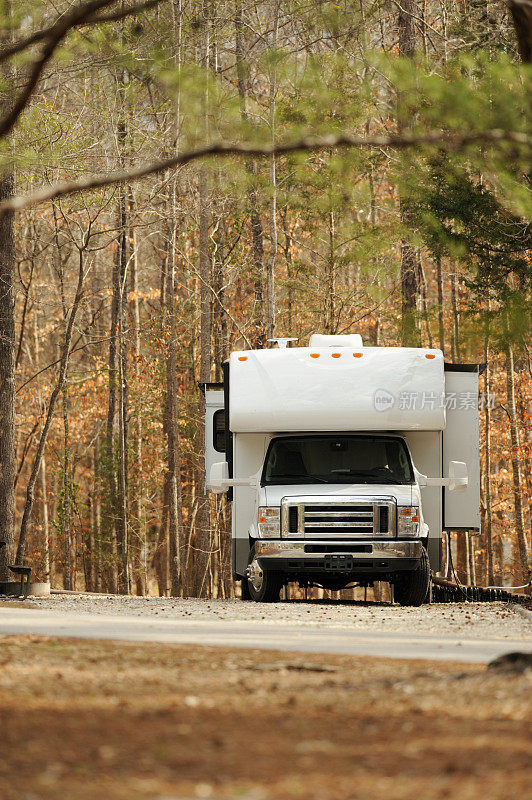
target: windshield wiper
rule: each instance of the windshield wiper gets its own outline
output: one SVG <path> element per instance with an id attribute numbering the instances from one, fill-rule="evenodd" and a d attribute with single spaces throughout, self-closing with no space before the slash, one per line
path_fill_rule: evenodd
<path id="1" fill-rule="evenodd" d="M 369 482 L 376 483 L 401 485 L 404 483 L 391 476 L 376 476 L 373 472 L 365 471 L 353 471 L 355 470 L 344 473 L 344 476 L 350 479 L 363 478 Z"/>
<path id="2" fill-rule="evenodd" d="M 291 479 L 295 480 L 299 480 L 303 483 L 311 481 L 326 483 L 333 482 L 326 479 L 316 475 L 308 474 L 302 475 L 304 474 L 277 474 L 270 477 L 269 482 L 273 481 Z"/>

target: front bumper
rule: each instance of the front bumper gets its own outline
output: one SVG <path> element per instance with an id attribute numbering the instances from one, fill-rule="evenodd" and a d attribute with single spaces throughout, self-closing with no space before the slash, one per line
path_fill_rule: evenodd
<path id="1" fill-rule="evenodd" d="M 422 547 L 421 541 L 372 541 L 348 543 L 344 540 L 340 542 L 322 541 L 277 541 L 255 540 L 255 557 L 263 568 L 293 574 L 331 573 L 385 575 L 391 573 L 416 569 L 421 557 Z"/>

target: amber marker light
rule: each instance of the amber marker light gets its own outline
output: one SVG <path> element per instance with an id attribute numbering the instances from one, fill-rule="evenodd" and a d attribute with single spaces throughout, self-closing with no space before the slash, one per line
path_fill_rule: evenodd
<path id="1" fill-rule="evenodd" d="M 425 357 L 428 359 L 434 359 L 436 355 L 428 353 L 430 354 L 425 354 Z"/>
<path id="2" fill-rule="evenodd" d="M 341 355 L 340 353 L 332 353 L 332 357 L 334 358 L 338 358 L 342 356 Z"/>
<path id="3" fill-rule="evenodd" d="M 238 360 L 241 361 L 247 361 L 247 356 L 242 356 L 238 357 Z"/>
<path id="4" fill-rule="evenodd" d="M 356 352 L 357 353 L 353 353 L 353 357 L 358 358 L 362 357 L 362 353 Z"/>
<path id="5" fill-rule="evenodd" d="M 320 353 L 312 353 L 310 354 L 312 358 L 319 358 Z"/>

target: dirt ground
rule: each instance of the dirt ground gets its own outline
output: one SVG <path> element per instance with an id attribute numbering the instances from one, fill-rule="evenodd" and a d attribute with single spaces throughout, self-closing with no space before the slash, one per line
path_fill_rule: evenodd
<path id="1" fill-rule="evenodd" d="M 530 784 L 532 674 L 501 673 L 474 665 L 184 646 L 52 639 L 32 636 L 15 636 L 0 639 L 0 797 L 4 800 L 95 800 L 204 798 L 344 800 L 354 798 L 495 800 L 527 796 Z"/>

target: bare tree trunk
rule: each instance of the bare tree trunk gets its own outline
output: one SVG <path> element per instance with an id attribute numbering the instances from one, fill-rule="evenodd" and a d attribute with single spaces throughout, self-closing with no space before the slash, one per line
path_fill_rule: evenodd
<path id="1" fill-rule="evenodd" d="M 275 267 L 278 241 L 277 230 L 277 196 L 276 173 L 276 158 L 273 154 L 270 159 L 270 189 L 271 193 L 270 204 L 270 250 L 267 265 L 267 338 L 273 338 L 275 330 Z M 269 89 L 269 114 L 270 132 L 272 145 L 275 145 L 276 135 L 276 68 L 274 63 L 270 70 Z M 277 43 L 279 20 L 279 2 L 274 2 L 274 10 L 273 31 L 271 45 L 273 52 L 277 47 Z"/>
<path id="2" fill-rule="evenodd" d="M 370 219 L 371 225 L 375 227 L 377 223 L 377 208 L 375 187 L 374 166 L 370 164 L 368 180 L 370 192 Z M 380 318 L 379 314 L 375 314 L 374 319 L 374 323 L 371 327 L 370 332 L 371 339 L 370 340 L 373 346 L 379 346 L 380 332 Z M 378 259 L 372 256 L 371 262 L 374 266 L 375 273 L 378 275 Z M 370 131 L 370 121 L 366 121 L 366 133 L 369 137 Z M 380 290 L 381 281 L 377 276 L 376 281 L 377 290 Z"/>
<path id="3" fill-rule="evenodd" d="M 445 356 L 445 339 L 444 316 L 444 297 L 443 286 L 442 263 L 441 257 L 439 255 L 436 257 L 437 277 L 438 305 L 438 320 L 439 342 L 439 346 Z"/>
<path id="4" fill-rule="evenodd" d="M 118 501 L 117 534 L 121 566 L 118 587 L 121 594 L 128 594 L 130 590 L 129 567 L 128 506 L 128 488 L 127 403 L 126 346 L 127 304 L 127 218 L 125 196 L 122 187 L 119 193 L 118 217 L 119 225 L 118 254 L 119 270 L 118 338 L 118 395 L 119 405 L 118 424 L 119 446 Z"/>
<path id="5" fill-rule="evenodd" d="M 72 548 L 70 524 L 70 474 L 69 439 L 68 398 L 67 377 L 65 374 L 65 380 L 62 387 L 62 405 L 64 437 L 63 456 L 63 518 L 62 523 L 63 545 L 64 560 L 63 573 L 63 588 L 70 590 L 73 588 L 72 583 Z"/>
<path id="6" fill-rule="evenodd" d="M 209 249 L 209 213 L 207 208 L 206 187 L 206 175 L 200 176 L 200 271 L 201 281 L 200 348 L 200 380 L 205 383 L 210 381 L 211 373 L 211 322 L 210 301 L 211 269 Z M 196 559 L 196 590 L 199 596 L 205 594 L 205 582 L 209 564 L 210 538 L 210 523 L 209 500 L 205 493 L 204 460 L 205 412 L 205 394 L 200 393 L 198 429 L 197 436 L 197 463 L 198 507 L 196 517 Z"/>
<path id="7" fill-rule="evenodd" d="M 401 272 L 402 306 L 401 339 L 403 346 L 415 347 L 420 346 L 420 339 L 417 318 L 418 276 L 418 268 L 415 250 L 406 239 L 401 239 Z M 401 219 L 404 225 L 410 225 L 410 215 L 401 202 Z"/>
<path id="8" fill-rule="evenodd" d="M 126 339 L 127 335 L 127 274 L 128 262 L 127 241 L 128 225 L 127 202 L 128 191 L 122 184 L 117 191 L 117 229 L 118 233 L 116 258 L 118 275 L 114 287 L 117 292 L 117 308 L 116 357 L 118 401 L 118 473 L 116 477 L 116 539 L 120 565 L 118 571 L 118 591 L 122 594 L 128 594 L 130 590 L 129 559 L 128 500 L 128 406 L 127 369 Z M 117 78 L 118 119 L 117 124 L 117 145 L 120 167 L 125 168 L 127 143 L 126 106 L 126 89 L 128 78 L 125 68 Z M 120 42 L 124 42 L 124 26 L 120 30 Z"/>
<path id="9" fill-rule="evenodd" d="M 175 303 L 176 281 L 176 233 L 177 227 L 175 201 L 175 181 L 172 189 L 166 279 L 166 321 L 168 330 L 166 372 L 166 394 L 167 473 L 168 499 L 168 526 L 169 530 L 168 549 L 168 565 L 170 584 L 170 594 L 178 597 L 182 589 L 181 560 L 181 544 L 183 527 L 182 512 L 182 496 L 179 442 L 178 370 L 177 359 L 178 341 L 176 308 Z"/>
<path id="10" fill-rule="evenodd" d="M 270 182 L 272 194 L 270 202 L 270 251 L 267 264 L 267 338 L 273 338 L 275 331 L 275 265 L 277 245 L 276 203 L 275 157 L 272 156 L 270 163 Z"/>
<path id="11" fill-rule="evenodd" d="M 487 579 L 489 587 L 494 585 L 493 546 L 492 525 L 492 493 L 491 470 L 491 406 L 490 402 L 491 386 L 491 376 L 489 342 L 488 333 L 485 340 L 484 359 L 486 364 L 484 390 L 485 398 L 485 500 L 485 516 L 486 524 L 485 529 L 487 556 Z"/>
<path id="12" fill-rule="evenodd" d="M 519 52 L 523 63 L 532 63 L 532 8 L 521 0 L 509 0 L 508 4 L 511 14 L 516 34 Z"/>
<path id="13" fill-rule="evenodd" d="M 46 463 L 44 454 L 41 463 L 41 488 L 42 508 L 43 528 L 44 550 L 44 578 L 45 582 L 51 582 L 50 533 L 48 506 L 46 467 Z"/>
<path id="14" fill-rule="evenodd" d="M 293 301 L 292 270 L 292 260 L 291 251 L 292 239 L 288 224 L 288 212 L 286 206 L 281 210 L 281 216 L 284 238 L 284 243 L 282 247 L 284 253 L 287 276 L 287 298 L 286 300 L 287 314 L 286 330 L 289 336 L 292 334 L 293 316 Z"/>
<path id="15" fill-rule="evenodd" d="M 466 584 L 468 583 L 468 552 L 466 534 L 463 532 L 457 531 L 456 552 L 456 571 L 460 582 Z"/>
<path id="16" fill-rule="evenodd" d="M 401 278 L 402 313 L 401 322 L 401 338 L 403 346 L 420 346 L 420 339 L 417 316 L 417 307 L 419 290 L 418 279 L 419 272 L 415 250 L 407 238 L 402 238 L 400 247 L 401 263 L 400 272 Z M 415 19 L 417 12 L 417 0 L 401 0 L 398 16 L 399 56 L 410 58 L 414 56 L 416 46 Z M 399 202 L 401 222 L 407 228 L 412 226 L 412 216 L 401 197 Z M 406 126 L 400 121 L 398 128 L 402 132 Z"/>
<path id="17" fill-rule="evenodd" d="M 506 348 L 506 375 L 507 401 L 511 440 L 511 457 L 513 477 L 514 509 L 514 515 L 517 540 L 517 548 L 521 573 L 521 584 L 527 583 L 530 579 L 530 568 L 528 559 L 526 535 L 524 525 L 523 504 L 522 500 L 523 492 L 519 456 L 520 450 L 519 433 L 517 423 L 515 399 L 514 364 L 512 345 L 507 341 Z"/>
<path id="18" fill-rule="evenodd" d="M 427 282 L 423 263 L 419 251 L 417 254 L 417 261 L 419 268 L 420 283 L 422 291 L 422 310 L 426 328 L 429 349 L 433 347 L 433 341 L 428 310 L 427 291 Z"/>
<path id="19" fill-rule="evenodd" d="M 118 498 L 119 504 L 118 527 L 118 540 L 120 548 L 121 566 L 119 585 L 119 592 L 127 595 L 130 591 L 129 555 L 128 514 L 128 472 L 127 413 L 127 394 L 125 349 L 124 334 L 122 329 L 120 333 L 119 376 L 119 469 Z"/>
<path id="20" fill-rule="evenodd" d="M 457 296 L 457 279 L 456 264 L 453 262 L 451 274 L 451 301 L 453 317 L 453 324 L 451 340 L 451 349 L 453 362 L 460 362 L 461 356 L 459 322 L 459 316 Z"/>
<path id="21" fill-rule="evenodd" d="M 94 592 L 94 582 L 95 568 L 94 549 L 95 542 L 94 535 L 95 525 L 94 512 L 95 510 L 93 493 L 89 491 L 87 503 L 89 514 L 89 525 L 86 537 L 86 545 L 83 552 L 83 561 L 85 585 L 85 591 L 90 592 Z M 91 467 L 94 472 L 94 463 Z"/>
<path id="22" fill-rule="evenodd" d="M 111 592 L 117 592 L 118 581 L 116 557 L 117 549 L 116 540 L 117 510 L 118 503 L 117 498 L 116 467 L 115 440 L 118 373 L 117 364 L 117 343 L 120 291 L 119 257 L 118 248 L 113 262 L 112 273 L 112 295 L 109 340 L 108 373 L 108 402 L 106 426 L 105 451 L 106 455 L 105 474 L 105 482 L 107 486 L 107 506 L 104 521 L 108 539 L 108 551 L 106 559 L 106 574 L 107 590 Z"/>
<path id="23" fill-rule="evenodd" d="M 335 333 L 336 323 L 336 308 L 335 304 L 336 290 L 336 280 L 335 225 L 335 219 L 334 212 L 331 208 L 328 213 L 328 240 L 329 248 L 327 264 L 327 292 L 324 324 L 326 333 Z"/>
<path id="24" fill-rule="evenodd" d="M 211 218 L 208 195 L 208 178 L 206 168 L 201 168 L 199 172 L 199 265 L 200 287 L 200 382 L 209 382 L 211 378 L 211 289 L 212 281 L 209 245 L 209 233 Z M 209 500 L 205 493 L 204 459 L 205 417 L 205 395 L 200 393 L 198 428 L 197 435 L 197 464 L 198 506 L 195 525 L 196 567 L 195 583 L 198 596 L 206 595 L 206 580 L 210 564 L 210 513 Z M 202 61 L 205 71 L 208 71 L 210 40 L 209 17 L 210 2 L 203 0 L 203 18 Z M 205 101 L 205 128 L 208 129 L 208 90 L 206 90 Z"/>
<path id="25" fill-rule="evenodd" d="M 102 540 L 101 517 L 101 488 L 100 461 L 101 453 L 100 434 L 98 433 L 94 442 L 94 455 L 93 459 L 94 467 L 94 489 L 93 496 L 94 518 L 94 531 L 95 549 L 94 558 L 95 562 L 93 571 L 94 577 L 94 588 L 96 592 L 102 591 L 103 576 L 102 575 Z"/>
<path id="26" fill-rule="evenodd" d="M 162 509 L 161 519 L 158 531 L 153 563 L 155 570 L 159 594 L 161 596 L 167 596 L 169 583 L 168 576 L 168 546 L 167 539 L 168 517 L 168 512 L 170 500 L 169 495 L 169 485 L 168 476 L 166 473 L 163 486 Z"/>
<path id="27" fill-rule="evenodd" d="M 6 543 L 5 547 L 0 548 L 0 581 L 9 581 L 8 564 L 12 562 L 14 543 L 14 493 L 15 471 L 15 434 L 14 421 L 15 399 L 15 331 L 14 308 L 14 277 L 15 265 L 13 213 L 8 213 L 0 218 L 0 541 Z M 0 201 L 7 199 L 14 194 L 14 176 L 11 172 L 0 176 Z"/>
<path id="28" fill-rule="evenodd" d="M 215 373 L 215 380 L 222 381 L 222 363 L 228 357 L 229 345 L 227 315 L 225 306 L 224 267 L 225 239 L 225 223 L 223 209 L 219 209 L 216 216 L 216 235 L 215 239 L 216 245 L 213 263 L 213 288 L 217 299 L 213 304 L 213 322 Z"/>
<path id="29" fill-rule="evenodd" d="M 255 346 L 260 347 L 264 345 L 264 330 L 265 326 L 264 311 L 264 259 L 263 230 L 257 192 L 253 184 L 248 191 L 248 200 L 250 211 L 250 219 L 252 236 L 253 272 L 254 279 L 255 321 L 254 342 Z M 236 0 L 234 21 L 235 27 L 235 46 L 237 81 L 242 119 L 245 123 L 248 119 L 247 102 L 247 66 L 245 60 L 245 46 L 243 33 L 242 12 L 242 5 L 241 0 Z M 247 168 L 253 179 L 257 171 L 256 162 L 252 161 Z"/>
<path id="30" fill-rule="evenodd" d="M 469 568 L 469 577 L 471 585 L 476 585 L 476 574 L 475 551 L 475 537 L 469 531 L 468 535 Z"/>
<path id="31" fill-rule="evenodd" d="M 462 534 L 465 541 L 466 557 L 466 568 L 465 572 L 466 576 L 466 581 L 467 585 L 472 585 L 471 566 L 471 539 L 469 531 L 466 531 Z"/>
<path id="32" fill-rule="evenodd" d="M 516 411 L 521 426 L 522 436 L 522 448 L 526 486 L 528 499 L 528 529 L 532 528 L 532 437 L 531 410 L 527 400 L 525 391 L 519 391 L 519 387 L 516 392 L 517 396 Z M 529 377 L 525 375 L 525 381 Z"/>
<path id="33" fill-rule="evenodd" d="M 140 595 L 146 595 L 146 576 L 143 567 L 146 545 L 146 527 L 143 521 L 142 441 L 142 410 L 139 402 L 135 418 L 133 435 L 134 469 L 134 521 L 130 520 L 130 527 L 132 558 L 136 593 Z M 130 282 L 132 297 L 132 324 L 134 363 L 135 377 L 137 392 L 140 388 L 140 362 L 141 356 L 139 290 L 138 277 L 138 251 L 135 228 L 130 226 Z M 130 194 L 130 208 L 134 208 L 134 200 Z"/>

